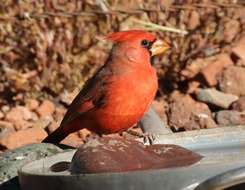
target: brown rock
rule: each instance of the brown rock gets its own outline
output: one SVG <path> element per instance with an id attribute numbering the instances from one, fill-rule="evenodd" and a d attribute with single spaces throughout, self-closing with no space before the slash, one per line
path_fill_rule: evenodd
<path id="1" fill-rule="evenodd" d="M 75 154 L 72 159 L 70 170 L 72 174 L 89 173 L 116 172 L 120 172 L 140 170 L 154 169 L 167 168 L 181 166 L 187 166 L 193 164 L 201 159 L 201 156 L 195 153 L 181 147 L 174 145 L 157 145 L 145 146 L 137 141 L 121 138 L 103 137 L 105 138 L 94 139 L 89 141 L 80 147 Z"/>
<path id="2" fill-rule="evenodd" d="M 237 56 L 244 61 L 245 61 L 245 36 L 243 36 L 235 45 L 232 49 L 232 52 Z"/>
<path id="3" fill-rule="evenodd" d="M 245 111 L 245 96 L 241 97 L 231 105 L 231 109 L 234 110 L 239 111 L 243 112 L 241 111 Z"/>
<path id="4" fill-rule="evenodd" d="M 195 60 L 188 65 L 187 64 L 186 68 L 181 71 L 181 75 L 185 78 L 189 79 L 194 77 L 204 68 L 209 64 L 210 64 L 211 60 L 212 59 L 205 59 L 199 58 Z"/>
<path id="5" fill-rule="evenodd" d="M 237 61 L 235 65 L 238 66 L 240 66 L 245 67 L 245 60 L 240 59 L 240 60 Z"/>
<path id="6" fill-rule="evenodd" d="M 87 137 L 91 135 L 91 131 L 89 131 L 89 130 L 85 128 L 80 130 L 79 129 L 78 134 L 81 139 L 81 140 L 85 141 Z"/>
<path id="7" fill-rule="evenodd" d="M 54 113 L 55 109 L 55 105 L 53 104 L 54 103 L 48 100 L 45 100 L 37 110 L 37 111 L 40 116 L 41 117 L 50 116 Z"/>
<path id="8" fill-rule="evenodd" d="M 63 118 L 67 110 L 63 107 L 59 106 L 57 108 L 56 106 L 54 117 L 56 121 L 60 121 L 60 123 Z"/>
<path id="9" fill-rule="evenodd" d="M 196 92 L 198 89 L 200 85 L 200 82 L 198 81 L 192 80 L 194 81 L 190 81 L 188 84 L 187 94 L 191 94 Z"/>
<path id="10" fill-rule="evenodd" d="M 213 128 L 217 126 L 212 118 L 211 112 L 206 104 L 198 102 L 193 99 L 188 95 L 184 95 L 186 96 L 178 96 L 178 97 L 174 99 L 172 103 L 170 103 L 169 108 L 170 108 L 168 112 L 169 124 L 172 127 L 176 130 L 184 129 L 187 130 L 197 129 L 204 128 Z"/>
<path id="11" fill-rule="evenodd" d="M 31 112 L 32 116 L 31 120 L 34 121 L 34 122 L 38 120 L 39 118 L 38 114 L 34 112 Z"/>
<path id="12" fill-rule="evenodd" d="M 60 95 L 60 100 L 68 105 L 71 104 L 74 99 L 79 92 L 79 89 L 75 89 L 74 91 L 70 92 L 68 92 L 66 91 L 61 94 Z"/>
<path id="13" fill-rule="evenodd" d="M 177 101 L 177 100 L 182 98 L 186 95 L 182 93 L 178 90 L 174 90 L 170 95 L 169 99 L 173 102 L 173 101 Z M 169 108 L 169 105 L 168 106 Z"/>
<path id="14" fill-rule="evenodd" d="M 237 34 L 239 33 L 240 29 L 240 25 L 239 21 L 232 19 L 225 23 L 224 30 L 224 41 L 230 43 L 228 42 L 232 42 L 232 41 Z"/>
<path id="15" fill-rule="evenodd" d="M 26 107 L 20 106 L 19 106 L 12 108 L 6 115 L 6 120 L 14 124 L 16 130 L 24 129 L 28 128 L 32 126 L 32 122 L 27 121 L 32 119 L 32 112 L 30 112 Z"/>
<path id="16" fill-rule="evenodd" d="M 172 0 L 161 0 L 159 1 L 161 5 L 162 6 L 166 9 L 167 9 L 172 5 L 174 1 Z"/>
<path id="17" fill-rule="evenodd" d="M 224 111 L 219 111 L 216 115 L 216 120 L 219 125 L 228 126 L 236 125 L 240 125 L 245 124 L 245 112 L 240 112 L 232 110 L 222 110 Z"/>
<path id="18" fill-rule="evenodd" d="M 0 119 L 4 118 L 5 117 L 4 113 L 0 111 Z"/>
<path id="19" fill-rule="evenodd" d="M 191 11 L 190 16 L 188 22 L 187 26 L 188 24 L 188 29 L 192 30 L 199 26 L 200 24 L 200 16 L 198 12 L 196 11 Z"/>
<path id="20" fill-rule="evenodd" d="M 72 133 L 65 138 L 65 139 L 61 141 L 61 144 L 67 145 L 73 147 L 78 147 L 84 143 L 83 141 L 84 140 L 80 138 L 77 132 L 73 133 Z"/>
<path id="21" fill-rule="evenodd" d="M 37 109 L 39 105 L 39 102 L 35 99 L 30 99 L 28 100 L 26 105 L 29 110 L 33 110 L 32 111 Z"/>
<path id="22" fill-rule="evenodd" d="M 17 130 L 21 130 L 29 128 L 33 126 L 33 123 L 29 121 L 22 120 L 17 123 L 15 123 L 15 129 Z"/>
<path id="23" fill-rule="evenodd" d="M 46 117 L 42 117 L 34 123 L 34 127 L 43 128 L 44 129 L 50 125 L 53 121 L 53 120 L 52 116 L 44 116 Z"/>
<path id="24" fill-rule="evenodd" d="M 238 17 L 242 20 L 240 21 L 244 23 L 245 19 L 245 7 L 241 7 L 237 9 L 235 15 L 236 13 L 237 17 Z M 242 0 L 241 1 L 242 3 Z"/>
<path id="25" fill-rule="evenodd" d="M 233 65 L 233 63 L 228 54 L 219 54 L 221 55 L 217 56 L 217 59 L 206 66 L 201 72 L 202 75 L 208 84 L 209 86 L 213 86 L 217 84 L 217 75 L 225 68 L 231 65 Z"/>
<path id="26" fill-rule="evenodd" d="M 55 131 L 59 126 L 60 125 L 56 122 L 54 121 L 48 126 L 48 130 L 49 134 Z"/>
<path id="27" fill-rule="evenodd" d="M 9 122 L 5 121 L 0 121 L 0 139 L 5 136 L 9 134 L 10 133 L 14 132 L 15 130 L 13 124 Z"/>
<path id="28" fill-rule="evenodd" d="M 14 129 L 13 124 L 9 122 L 0 120 L 0 128 L 1 128 L 5 127 Z"/>
<path id="29" fill-rule="evenodd" d="M 12 109 L 11 111 L 7 113 L 6 118 L 7 119 L 11 121 L 17 119 L 15 118 L 20 117 L 25 120 L 30 120 L 32 118 L 32 114 L 31 113 L 26 107 L 22 106 L 18 106 L 13 108 Z"/>
<path id="30" fill-rule="evenodd" d="M 28 144 L 41 142 L 47 135 L 47 134 L 43 129 L 39 128 L 30 128 L 28 129 L 22 130 L 15 132 L 11 133 L 3 138 L 0 139 L 0 144 L 2 147 L 6 147 L 8 149 L 12 149 Z"/>
<path id="31" fill-rule="evenodd" d="M 10 111 L 10 106 L 6 105 L 3 105 L 1 108 L 1 109 L 4 114 Z"/>
<path id="32" fill-rule="evenodd" d="M 241 96 L 245 95 L 245 68 L 236 66 L 229 66 L 228 68 L 224 70 L 219 78 L 219 87 L 223 92 L 232 94 L 236 95 Z"/>

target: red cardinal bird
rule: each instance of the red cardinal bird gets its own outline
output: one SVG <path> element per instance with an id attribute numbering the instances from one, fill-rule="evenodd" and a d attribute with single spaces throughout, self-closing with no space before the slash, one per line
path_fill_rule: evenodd
<path id="1" fill-rule="evenodd" d="M 153 100 L 158 87 L 156 71 L 151 65 L 151 56 L 162 53 L 169 48 L 168 44 L 159 40 L 152 34 L 141 30 L 131 30 L 118 32 L 107 35 L 106 39 L 114 42 L 114 45 L 107 61 L 92 78 L 87 81 L 84 87 L 76 97 L 71 104 L 61 123 L 60 127 L 42 141 L 45 142 L 58 143 L 71 133 L 79 130 L 85 128 L 100 134 L 116 133 L 128 129 L 140 120 L 149 107 Z"/>

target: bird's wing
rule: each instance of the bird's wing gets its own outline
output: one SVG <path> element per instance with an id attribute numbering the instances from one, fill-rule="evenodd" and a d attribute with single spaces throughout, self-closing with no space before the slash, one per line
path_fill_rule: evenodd
<path id="1" fill-rule="evenodd" d="M 93 76 L 93 77 L 86 82 L 83 88 L 76 97 L 71 104 L 62 121 L 60 126 L 64 126 L 85 113 L 90 110 L 94 108 L 102 107 L 105 103 L 105 96 L 107 91 L 108 83 L 110 83 L 110 80 L 112 73 L 108 67 L 104 66 Z"/>

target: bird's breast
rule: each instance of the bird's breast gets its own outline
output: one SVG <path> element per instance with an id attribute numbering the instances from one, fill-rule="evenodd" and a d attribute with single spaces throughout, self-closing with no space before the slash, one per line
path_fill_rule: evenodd
<path id="1" fill-rule="evenodd" d="M 155 70 L 151 69 L 146 70 L 139 70 L 128 72 L 124 74 L 112 77 L 108 86 L 107 92 L 105 96 L 105 104 L 101 107 L 90 113 L 88 118 L 92 118 L 90 120 L 93 124 L 92 129 L 99 132 L 103 131 L 103 133 L 112 133 L 119 132 L 125 130 L 129 128 L 133 125 L 138 122 L 150 105 L 155 96 L 157 89 L 157 78 Z"/>
<path id="2" fill-rule="evenodd" d="M 127 73 L 119 76 L 115 76 L 115 78 L 109 87 L 109 93 L 107 94 L 108 104 L 104 107 L 104 112 L 116 115 L 133 115 L 137 114 L 142 115 L 148 108 L 154 98 L 157 88 L 157 78 L 155 70 L 152 68 L 148 68 L 146 69 L 140 69 L 133 71 Z"/>

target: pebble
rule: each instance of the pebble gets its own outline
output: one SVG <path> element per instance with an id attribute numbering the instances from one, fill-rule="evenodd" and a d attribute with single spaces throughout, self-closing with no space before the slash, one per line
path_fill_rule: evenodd
<path id="1" fill-rule="evenodd" d="M 88 138 L 87 137 L 91 135 L 91 131 L 89 131 L 89 130 L 85 128 L 80 130 L 79 129 L 78 134 L 82 141 L 83 139 L 84 141 Z"/>
<path id="2" fill-rule="evenodd" d="M 45 129 L 47 127 L 51 124 L 53 120 L 52 116 L 44 116 L 46 117 L 42 117 L 34 123 L 34 127 Z"/>
<path id="3" fill-rule="evenodd" d="M 32 111 L 37 109 L 39 105 L 39 102 L 35 99 L 29 99 L 26 104 L 27 108 Z"/>
<path id="4" fill-rule="evenodd" d="M 220 74 L 223 69 L 231 65 L 233 65 L 233 63 L 229 55 L 227 54 L 219 54 L 214 61 L 210 63 L 205 67 L 202 69 L 201 74 L 202 75 L 209 86 L 213 86 L 217 84 L 217 78 L 218 74 Z"/>
<path id="5" fill-rule="evenodd" d="M 59 126 L 57 122 L 53 121 L 52 120 L 51 124 L 49 124 L 47 128 L 48 128 L 48 130 L 49 134 L 55 131 Z"/>
<path id="6" fill-rule="evenodd" d="M 219 78 L 219 86 L 220 90 L 226 93 L 233 94 L 238 96 L 242 96 L 245 95 L 245 68 L 243 67 L 234 66 L 230 66 L 224 70 Z"/>
<path id="7" fill-rule="evenodd" d="M 224 93 L 215 89 L 211 88 L 207 89 L 201 89 L 197 91 L 197 99 L 200 101 L 208 103 L 219 107 L 227 109 L 231 104 L 237 100 L 238 100 L 238 96 L 230 94 Z"/>
<path id="8" fill-rule="evenodd" d="M 6 114 L 6 120 L 14 124 L 16 130 L 19 130 L 28 128 L 32 126 L 32 123 L 29 121 L 27 120 L 31 120 L 33 115 L 32 116 L 32 112 L 30 110 L 23 106 L 17 106 L 13 108 L 7 113 Z"/>
<path id="9" fill-rule="evenodd" d="M 242 111 L 240 112 L 245 111 L 245 96 L 241 97 L 236 101 L 233 103 L 232 102 L 231 109 L 233 110 L 240 111 Z"/>
<path id="10" fill-rule="evenodd" d="M 78 147 L 84 143 L 82 138 L 80 138 L 78 133 L 76 132 L 69 134 L 65 139 L 61 141 L 61 145 L 62 144 L 73 147 Z"/>
<path id="11" fill-rule="evenodd" d="M 224 126 L 228 126 L 241 125 L 245 124 L 245 112 L 241 112 L 233 110 L 223 110 L 218 112 L 217 112 L 215 117 L 218 124 Z"/>
<path id="12" fill-rule="evenodd" d="M 191 11 L 188 21 L 187 25 L 188 29 L 193 30 L 196 28 L 200 25 L 200 16 L 198 12 L 196 11 Z"/>
<path id="13" fill-rule="evenodd" d="M 179 130 L 189 130 L 205 128 L 213 128 L 217 126 L 212 117 L 211 112 L 208 107 L 205 103 L 198 102 L 194 100 L 191 96 L 187 95 L 174 95 L 175 99 L 170 103 L 169 108 L 170 108 L 167 113 L 168 114 L 169 124 L 172 128 L 178 131 Z"/>
<path id="14" fill-rule="evenodd" d="M 15 131 L 14 127 L 12 123 L 5 121 L 1 121 L 0 119 L 0 139 L 3 138 L 10 133 L 14 132 Z"/>
<path id="15" fill-rule="evenodd" d="M 1 147 L 5 147 L 7 149 L 12 149 L 17 148 L 24 145 L 29 144 L 41 142 L 47 135 L 47 134 L 44 129 L 38 128 L 28 128 L 28 129 L 17 131 L 9 134 L 0 139 L 0 145 Z"/>
<path id="16" fill-rule="evenodd" d="M 186 68 L 182 70 L 181 73 L 182 76 L 188 79 L 193 78 L 198 74 L 199 74 L 200 71 L 212 62 L 213 61 L 209 58 L 204 59 L 202 58 L 197 58 L 197 59 L 193 61 L 185 67 Z"/>
<path id="17" fill-rule="evenodd" d="M 3 119 L 5 117 L 4 113 L 0 111 L 0 119 Z"/>
<path id="18" fill-rule="evenodd" d="M 238 20 L 232 19 L 228 21 L 227 21 L 224 26 L 224 41 L 228 43 L 232 42 L 232 41 L 239 32 L 240 30 L 240 24 Z"/>
<path id="19" fill-rule="evenodd" d="M 244 61 L 245 61 L 245 36 L 243 36 L 235 45 L 232 49 L 232 52 L 238 57 Z"/>
<path id="20" fill-rule="evenodd" d="M 50 116 L 54 113 L 55 109 L 55 107 L 54 103 L 49 100 L 44 100 L 40 106 L 41 107 L 37 108 L 37 112 L 40 116 L 41 117 Z"/>

